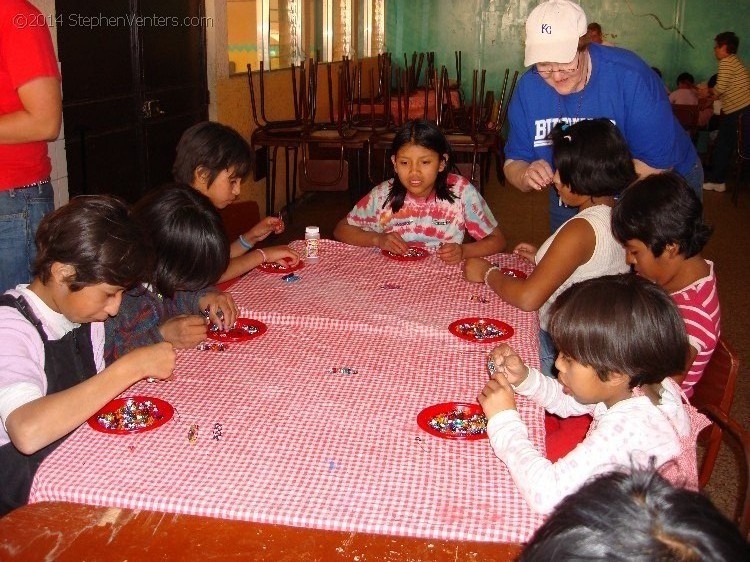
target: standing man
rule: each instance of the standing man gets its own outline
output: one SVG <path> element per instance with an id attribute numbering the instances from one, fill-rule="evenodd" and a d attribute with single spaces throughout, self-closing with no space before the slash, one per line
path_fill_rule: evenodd
<path id="1" fill-rule="evenodd" d="M 54 208 L 54 195 L 50 180 L 51 164 L 47 150 L 47 142 L 58 137 L 61 124 L 61 104 L 60 75 L 48 27 L 51 22 L 26 0 L 3 0 L 0 4 L 0 293 L 30 280 L 30 268 L 36 254 L 34 242 L 36 230 L 42 216 Z"/>
<path id="2" fill-rule="evenodd" d="M 750 73 L 736 54 L 740 40 L 733 31 L 719 33 L 715 38 L 714 55 L 719 60 L 717 80 L 713 90 L 714 98 L 721 101 L 721 112 L 718 133 L 711 160 L 711 169 L 706 172 L 706 181 L 703 185 L 703 190 L 722 192 L 726 191 L 726 177 L 732 155 L 736 147 L 738 122 L 741 114 L 747 113 L 750 106 Z"/>

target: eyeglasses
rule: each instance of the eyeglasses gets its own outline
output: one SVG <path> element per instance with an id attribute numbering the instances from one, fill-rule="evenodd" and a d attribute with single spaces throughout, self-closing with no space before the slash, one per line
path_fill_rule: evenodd
<path id="1" fill-rule="evenodd" d="M 581 56 L 576 55 L 576 66 L 573 68 L 561 68 L 555 69 L 543 68 L 539 68 L 539 65 L 535 65 L 532 71 L 535 74 L 537 74 L 545 78 L 550 76 L 556 72 L 563 75 L 569 75 L 575 73 L 579 69 Z"/>

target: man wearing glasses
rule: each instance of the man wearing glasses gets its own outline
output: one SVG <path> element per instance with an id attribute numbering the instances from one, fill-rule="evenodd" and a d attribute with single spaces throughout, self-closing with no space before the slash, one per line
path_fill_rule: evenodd
<path id="1" fill-rule="evenodd" d="M 670 168 L 683 175 L 699 196 L 702 194 L 703 172 L 696 150 L 689 137 L 674 116 L 664 86 L 650 67 L 634 53 L 623 49 L 592 44 L 588 36 L 586 15 L 578 4 L 567 0 L 551 0 L 539 4 L 530 14 L 526 23 L 525 65 L 532 68 L 521 77 L 509 108 L 510 133 L 505 149 L 506 160 L 503 171 L 508 182 L 522 191 L 540 190 L 551 186 L 553 174 L 551 142 L 548 138 L 550 130 L 560 121 L 571 124 L 581 120 L 602 117 L 611 119 L 623 134 L 633 155 L 636 169 L 641 176 Z M 560 202 L 553 189 L 549 189 L 550 201 L 550 227 L 553 232 L 575 213 L 575 209 L 566 208 Z"/>

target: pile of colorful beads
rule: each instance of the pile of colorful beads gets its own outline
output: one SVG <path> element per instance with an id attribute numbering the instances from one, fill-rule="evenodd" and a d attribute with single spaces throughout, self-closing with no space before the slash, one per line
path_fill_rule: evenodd
<path id="1" fill-rule="evenodd" d="M 279 263 L 275 262 L 268 262 L 263 265 L 263 268 L 267 270 L 278 271 L 285 271 L 289 269 L 289 265 L 283 265 Z"/>
<path id="2" fill-rule="evenodd" d="M 456 325 L 456 330 L 463 335 L 470 336 L 477 340 L 492 338 L 502 337 L 506 335 L 506 331 L 501 328 L 482 319 L 478 319 L 476 322 L 470 323 L 463 323 Z"/>
<path id="3" fill-rule="evenodd" d="M 97 416 L 98 423 L 107 430 L 119 430 L 132 431 L 142 429 L 150 426 L 163 417 L 157 406 L 149 400 L 141 402 L 129 398 L 123 406 L 111 412 L 103 413 Z"/>
<path id="4" fill-rule="evenodd" d="M 486 433 L 487 425 L 487 420 L 484 414 L 476 413 L 466 417 L 466 413 L 459 409 L 438 414 L 428 421 L 430 426 L 441 433 L 456 436 L 462 436 L 482 434 Z"/>

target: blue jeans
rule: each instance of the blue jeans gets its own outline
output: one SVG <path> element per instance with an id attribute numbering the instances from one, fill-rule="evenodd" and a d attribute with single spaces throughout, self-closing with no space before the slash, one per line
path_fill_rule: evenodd
<path id="1" fill-rule="evenodd" d="M 553 366 L 558 353 L 554 345 L 551 335 L 543 329 L 539 329 L 539 333 L 540 347 L 539 345 L 540 366 L 540 370 L 545 376 L 552 377 L 557 377 L 557 369 Z"/>
<path id="2" fill-rule="evenodd" d="M 694 191 L 701 202 L 703 199 L 703 193 L 704 173 L 701 161 L 698 156 L 695 163 L 689 172 L 683 176 L 686 182 Z"/>
<path id="3" fill-rule="evenodd" d="M 21 283 L 28 283 L 31 279 L 31 267 L 36 256 L 35 233 L 43 216 L 54 209 L 54 194 L 51 182 L 47 181 L 28 188 L 0 191 L 0 293 Z"/>
<path id="4" fill-rule="evenodd" d="M 740 115 L 746 111 L 750 111 L 750 108 L 744 108 L 728 114 L 723 114 L 720 119 L 718 133 L 712 154 L 710 171 L 707 174 L 707 181 L 715 183 L 725 183 L 730 165 L 732 157 L 735 151 L 737 142 L 737 132 Z"/>

